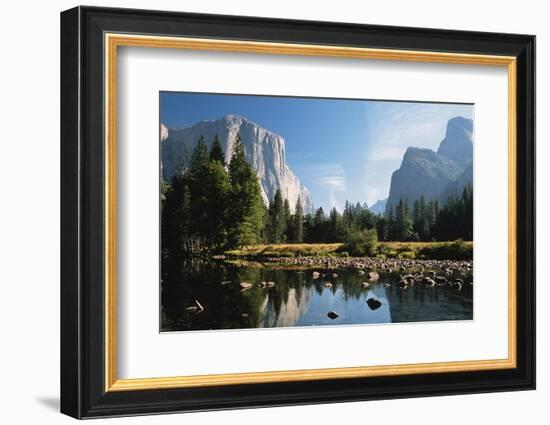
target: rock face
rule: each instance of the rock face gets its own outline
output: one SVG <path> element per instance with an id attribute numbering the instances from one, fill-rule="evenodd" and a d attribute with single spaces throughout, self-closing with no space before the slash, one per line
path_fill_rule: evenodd
<path id="1" fill-rule="evenodd" d="M 472 139 L 473 133 L 473 124 L 472 120 L 461 117 L 456 117 L 448 121 L 446 134 L 439 147 L 437 153 L 440 155 L 452 160 L 461 166 L 464 167 L 473 161 L 473 143 Z"/>
<path id="2" fill-rule="evenodd" d="M 289 167 L 286 161 L 285 148 L 285 140 L 280 136 L 261 127 L 242 116 L 232 115 L 227 115 L 219 119 L 211 121 L 203 121 L 182 129 L 167 129 L 162 123 L 160 128 L 162 173 L 163 179 L 170 180 L 173 175 L 188 165 L 191 154 L 199 138 L 203 136 L 209 149 L 217 133 L 225 154 L 226 164 L 230 161 L 233 151 L 236 135 L 240 134 L 247 160 L 252 165 L 258 176 L 261 188 L 261 194 L 266 206 L 273 197 L 277 189 L 281 190 L 283 198 L 288 199 L 292 212 L 299 197 L 304 211 L 313 212 L 313 204 L 310 193 Z"/>
<path id="3" fill-rule="evenodd" d="M 444 205 L 447 201 L 449 196 L 460 196 L 465 185 L 473 182 L 473 169 L 472 165 L 473 151 L 473 125 L 472 120 L 461 117 L 456 117 L 448 121 L 446 134 L 439 147 L 437 153 L 429 149 L 409 147 L 404 155 L 400 168 L 393 173 L 391 180 L 390 192 L 385 208 L 387 213 L 391 205 L 396 206 L 400 199 L 407 199 L 410 205 L 424 194 L 425 199 L 438 198 Z"/>
<path id="4" fill-rule="evenodd" d="M 448 184 L 446 188 L 442 192 L 439 198 L 440 198 L 441 202 L 446 203 L 449 197 L 458 197 L 462 196 L 463 188 L 468 184 L 473 184 L 473 164 L 471 161 L 465 168 L 463 172 L 458 176 L 456 180 Z"/>

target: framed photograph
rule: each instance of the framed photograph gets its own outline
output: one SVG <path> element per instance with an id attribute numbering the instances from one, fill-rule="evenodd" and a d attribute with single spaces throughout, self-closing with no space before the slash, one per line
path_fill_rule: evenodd
<path id="1" fill-rule="evenodd" d="M 535 388 L 535 36 L 86 7 L 78 7 L 61 13 L 61 222 L 61 412 L 79 418 L 531 389 Z"/>

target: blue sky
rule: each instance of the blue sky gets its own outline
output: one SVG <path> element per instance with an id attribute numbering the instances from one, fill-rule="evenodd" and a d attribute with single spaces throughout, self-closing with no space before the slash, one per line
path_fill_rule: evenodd
<path id="1" fill-rule="evenodd" d="M 341 210 L 346 200 L 353 202 L 367 202 L 370 207 L 377 200 L 387 197 L 392 173 L 399 167 L 405 150 L 410 146 L 430 148 L 436 150 L 444 136 L 447 121 L 457 115 L 473 119 L 474 109 L 473 105 L 386 101 L 231 95 L 162 92 L 161 97 L 161 122 L 170 128 L 187 127 L 199 121 L 216 119 L 228 114 L 241 115 L 284 138 L 288 163 L 290 167 L 310 191 L 316 207 L 322 206 L 326 211 L 334 206 Z"/>

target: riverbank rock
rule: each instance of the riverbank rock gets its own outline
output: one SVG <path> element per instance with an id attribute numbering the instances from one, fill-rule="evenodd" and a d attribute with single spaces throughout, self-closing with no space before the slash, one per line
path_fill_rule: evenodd
<path id="1" fill-rule="evenodd" d="M 433 287 L 436 285 L 436 281 L 429 277 L 424 277 L 423 282 L 426 286 Z"/>
<path id="2" fill-rule="evenodd" d="M 447 284 L 448 281 L 446 277 L 442 276 L 436 276 L 435 280 L 439 285 L 443 285 Z"/>
<path id="3" fill-rule="evenodd" d="M 402 280 L 404 280 L 409 284 L 413 284 L 415 281 L 415 277 L 413 275 L 409 274 L 408 274 L 404 276 L 403 275 Z"/>
<path id="4" fill-rule="evenodd" d="M 248 282 L 242 282 L 240 283 L 241 291 L 244 291 L 249 289 L 253 287 L 253 284 Z"/>
<path id="5" fill-rule="evenodd" d="M 382 303 L 377 299 L 373 298 L 369 298 L 366 302 L 369 308 L 374 311 L 381 307 Z"/>
<path id="6" fill-rule="evenodd" d="M 369 279 L 369 280 L 374 281 L 379 280 L 380 275 L 376 272 L 372 271 L 368 273 Z"/>
<path id="7" fill-rule="evenodd" d="M 315 270 L 312 274 L 313 279 L 316 279 L 320 277 L 320 273 L 316 271 Z"/>
<path id="8" fill-rule="evenodd" d="M 328 312 L 327 316 L 331 319 L 333 320 L 339 317 L 339 316 L 335 311 L 332 311 Z"/>
<path id="9" fill-rule="evenodd" d="M 275 286 L 275 282 L 271 281 L 268 281 L 267 283 L 267 287 L 273 287 Z"/>

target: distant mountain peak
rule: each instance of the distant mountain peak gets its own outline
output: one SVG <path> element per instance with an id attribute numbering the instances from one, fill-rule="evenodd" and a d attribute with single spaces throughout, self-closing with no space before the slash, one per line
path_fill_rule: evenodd
<path id="1" fill-rule="evenodd" d="M 438 154 L 446 157 L 464 166 L 471 162 L 473 157 L 473 120 L 459 116 L 449 120 L 447 126 L 445 138 L 441 142 L 437 152 Z"/>
<path id="2" fill-rule="evenodd" d="M 372 206 L 371 205 L 368 209 L 374 214 L 383 214 L 385 210 L 388 198 L 387 198 L 376 201 Z"/>

